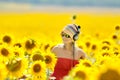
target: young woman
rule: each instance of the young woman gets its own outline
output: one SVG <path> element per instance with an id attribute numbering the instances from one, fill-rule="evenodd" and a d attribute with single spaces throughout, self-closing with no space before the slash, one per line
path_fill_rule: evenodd
<path id="1" fill-rule="evenodd" d="M 74 24 L 69 24 L 61 31 L 61 35 L 63 42 L 63 44 L 59 44 L 55 46 L 52 50 L 52 52 L 56 55 L 58 60 L 57 61 L 54 71 L 55 72 L 51 75 L 57 78 L 55 79 L 58 80 L 62 80 L 64 76 L 66 76 L 73 66 L 74 67 L 77 63 L 78 65 L 78 61 L 79 59 L 83 59 L 87 56 L 86 55 L 81 49 L 76 46 L 75 47 L 75 42 L 78 38 L 80 31 L 80 26 L 78 26 Z"/>

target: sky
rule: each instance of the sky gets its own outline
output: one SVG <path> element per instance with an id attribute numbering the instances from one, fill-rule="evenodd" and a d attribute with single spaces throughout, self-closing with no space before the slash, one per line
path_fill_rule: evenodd
<path id="1" fill-rule="evenodd" d="M 68 10 L 67 11 L 67 12 L 69 11 L 76 12 L 80 10 L 91 11 L 91 8 L 93 9 L 92 11 L 98 11 L 96 12 L 105 11 L 109 11 L 117 13 L 120 12 L 120 0 L 0 0 L 0 9 L 1 13 L 3 11 L 20 11 L 18 12 L 25 11 L 49 11 L 50 13 L 50 11 L 54 12 L 52 11 L 59 12 Z"/>
<path id="2" fill-rule="evenodd" d="M 120 7 L 120 0 L 0 0 L 0 3 L 4 3 L 2 2 L 7 3 L 12 3 L 27 4 L 32 4 L 33 6 L 38 5 L 51 5 L 66 6 L 91 6 L 106 7 Z"/>

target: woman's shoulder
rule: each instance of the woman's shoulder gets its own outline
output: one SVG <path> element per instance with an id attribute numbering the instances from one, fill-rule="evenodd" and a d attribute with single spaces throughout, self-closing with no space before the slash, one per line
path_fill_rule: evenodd
<path id="1" fill-rule="evenodd" d="M 63 44 L 57 44 L 57 45 L 53 47 L 53 49 L 62 48 L 63 48 Z"/>
<path id="2" fill-rule="evenodd" d="M 63 48 L 63 44 L 59 44 L 55 46 L 54 46 L 51 51 L 53 52 L 57 52 L 56 51 Z"/>

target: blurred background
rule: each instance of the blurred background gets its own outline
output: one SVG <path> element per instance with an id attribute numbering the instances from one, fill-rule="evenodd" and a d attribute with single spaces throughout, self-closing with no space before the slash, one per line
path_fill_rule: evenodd
<path id="1" fill-rule="evenodd" d="M 56 32 L 55 33 L 59 34 L 61 29 L 67 24 L 72 23 L 73 23 L 72 17 L 73 15 L 77 16 L 76 20 L 74 22 L 84 27 L 82 30 L 85 33 L 92 34 L 93 36 L 93 32 L 98 33 L 96 32 L 100 32 L 97 30 L 101 30 L 102 33 L 108 29 L 108 25 L 110 30 L 107 34 L 106 32 L 107 35 L 112 32 L 112 30 L 111 28 L 117 25 L 119 25 L 119 20 L 118 20 L 120 12 L 120 1 L 118 0 L 74 0 L 76 1 L 72 0 L 0 0 L 0 18 L 1 16 L 0 26 L 2 30 L 1 33 L 7 32 L 6 31 L 14 34 L 13 32 L 18 29 L 24 32 L 23 35 L 21 33 L 21 36 L 26 35 L 37 35 L 39 36 L 42 32 L 43 34 L 47 34 L 50 33 L 46 30 L 49 29 L 50 31 L 50 29 L 54 30 L 55 28 Z M 49 34 L 52 35 L 49 37 L 53 36 L 53 34 Z M 36 30 L 36 32 L 32 31 L 35 30 Z M 24 27 L 25 29 L 22 28 Z M 91 31 L 92 30 L 93 30 L 95 31 Z M 15 31 L 18 32 L 20 31 Z M 40 34 L 39 31 L 41 32 Z M 95 23 L 97 24 L 94 24 Z M 96 27 L 98 28 L 95 28 Z"/>
<path id="2" fill-rule="evenodd" d="M 51 8 L 55 7 L 54 8 L 58 7 L 62 7 L 63 10 L 63 7 L 75 7 L 79 8 L 81 7 L 85 7 L 89 8 L 92 7 L 97 8 L 95 7 L 104 8 L 115 8 L 113 9 L 118 8 L 120 7 L 120 1 L 118 0 L 74 0 L 76 1 L 72 0 L 0 0 L 0 9 L 3 10 L 8 9 L 8 10 L 10 9 L 19 11 L 20 10 L 27 10 L 25 9 L 29 10 L 28 9 L 32 10 L 30 9 L 34 10 L 32 9 L 37 10 L 43 10 L 47 8 Z"/>
<path id="3" fill-rule="evenodd" d="M 107 7 L 120 7 L 120 1 L 118 0 L 75 0 L 77 1 L 71 0 L 0 0 L 1 3 L 6 3 L 4 5 L 8 3 L 8 4 L 12 3 L 21 4 L 30 4 L 35 6 L 36 5 L 48 5 L 63 6 L 80 6 L 78 7 L 83 6 L 92 6 Z"/>
<path id="4" fill-rule="evenodd" d="M 72 0 L 0 0 L 0 16 L 1 20 L 0 22 L 0 26 L 2 30 L 1 33 L 5 34 L 7 32 L 11 32 L 9 33 L 16 34 L 13 32 L 15 32 L 20 36 L 27 36 L 38 35 L 36 36 L 42 35 L 40 34 L 46 35 L 51 38 L 52 37 L 55 35 L 55 36 L 59 36 L 59 34 L 62 28 L 67 24 L 74 23 L 78 24 L 82 26 L 82 32 L 85 33 L 89 34 L 93 36 L 99 32 L 101 32 L 101 37 L 106 37 L 108 34 L 112 33 L 113 30 L 115 26 L 119 25 L 120 21 L 119 22 L 120 12 L 120 1 L 118 0 L 74 0 L 76 1 Z M 48 34 L 51 33 L 47 30 L 55 30 L 57 31 L 53 31 L 53 34 Z M 106 36 L 103 34 L 106 30 L 110 30 L 107 32 L 106 31 Z M 76 18 L 75 20 L 71 19 L 73 18 L 74 15 Z M 19 33 L 19 31 L 23 31 L 23 34 Z"/>

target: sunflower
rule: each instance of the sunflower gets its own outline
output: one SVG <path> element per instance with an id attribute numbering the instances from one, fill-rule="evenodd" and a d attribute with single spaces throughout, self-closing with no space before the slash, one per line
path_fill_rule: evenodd
<path id="1" fill-rule="evenodd" d="M 118 39 L 118 36 L 115 34 L 113 34 L 112 37 L 113 40 Z"/>
<path id="2" fill-rule="evenodd" d="M 23 48 L 17 47 L 19 46 L 14 46 L 13 49 L 14 56 L 19 57 L 24 57 L 24 52 Z"/>
<path id="3" fill-rule="evenodd" d="M 24 38 L 26 39 L 22 41 L 25 41 L 23 43 L 23 47 L 28 54 L 31 54 L 34 49 L 38 47 L 36 40 L 32 39 L 28 39 Z"/>
<path id="4" fill-rule="evenodd" d="M 90 80 L 89 74 L 90 76 L 90 69 L 92 69 L 78 64 L 76 67 L 72 68 L 72 69 L 69 73 L 68 75 L 73 77 L 74 80 Z"/>
<path id="5" fill-rule="evenodd" d="M 58 44 L 54 42 L 50 42 L 44 46 L 44 51 L 47 52 L 51 51 L 55 45 L 56 45 Z"/>
<path id="6" fill-rule="evenodd" d="M 8 44 L 12 44 L 13 41 L 14 43 L 13 39 L 14 41 L 14 36 L 11 34 L 6 33 L 2 35 L 2 42 Z"/>
<path id="7" fill-rule="evenodd" d="M 116 32 L 118 30 L 120 30 L 120 26 L 118 25 L 116 26 L 115 27 Z"/>
<path id="8" fill-rule="evenodd" d="M 25 42 L 25 47 L 28 51 L 29 50 L 33 49 L 36 45 L 35 46 L 35 41 L 31 39 L 30 39 Z"/>
<path id="9" fill-rule="evenodd" d="M 108 46 L 110 48 L 114 45 L 116 45 L 116 42 L 111 39 L 108 38 L 108 39 L 101 40 L 101 46 Z M 104 49 L 106 48 L 101 48 Z"/>
<path id="10" fill-rule="evenodd" d="M 91 51 L 92 41 L 93 41 L 91 37 L 92 36 L 87 35 L 89 36 L 85 36 L 85 38 L 83 39 L 81 43 L 84 43 L 85 47 L 85 49 L 84 49 L 87 54 L 90 55 L 88 54 L 92 52 Z"/>
<path id="11" fill-rule="evenodd" d="M 111 61 L 112 60 L 111 57 L 107 56 L 99 56 L 96 58 L 96 62 L 94 63 L 97 68 L 98 66 L 98 68 L 107 63 Z"/>
<path id="12" fill-rule="evenodd" d="M 107 45 L 110 46 L 114 44 L 113 40 L 108 38 L 106 39 L 104 39 L 99 42 L 103 45 Z"/>
<path id="13" fill-rule="evenodd" d="M 117 25 L 115 28 L 115 33 L 118 37 L 119 40 L 120 29 L 120 26 Z"/>
<path id="14" fill-rule="evenodd" d="M 117 56 L 117 58 L 119 58 L 120 60 L 120 50 L 119 53 Z"/>
<path id="15" fill-rule="evenodd" d="M 96 52 L 98 48 L 97 41 L 96 44 L 92 44 L 91 49 L 94 53 L 95 50 Z"/>
<path id="16" fill-rule="evenodd" d="M 117 56 L 120 55 L 120 51 L 119 50 L 115 50 L 114 52 L 113 50 L 113 54 Z"/>
<path id="17" fill-rule="evenodd" d="M 85 42 L 86 41 L 82 42 L 85 43 L 85 52 L 89 55 L 91 52 L 91 41 L 87 41 Z"/>
<path id="18" fill-rule="evenodd" d="M 115 33 L 111 35 L 112 39 L 110 39 L 114 41 L 112 42 L 119 44 L 120 39 L 120 35 L 119 37 L 120 33 L 119 35 L 120 31 L 119 33 Z"/>
<path id="19" fill-rule="evenodd" d="M 92 67 L 92 63 L 93 63 L 95 62 L 91 62 L 91 61 L 87 59 L 82 59 L 84 60 L 79 60 L 80 65 L 82 65 L 86 67 Z"/>
<path id="20" fill-rule="evenodd" d="M 101 44 L 100 47 L 101 45 L 101 49 L 99 50 L 110 50 L 111 49 L 111 45 L 105 44 Z"/>
<path id="21" fill-rule="evenodd" d="M 86 41 L 86 43 L 85 44 L 88 49 L 91 45 L 91 42 L 90 41 Z"/>
<path id="22" fill-rule="evenodd" d="M 57 59 L 55 55 L 53 53 L 49 52 L 50 53 L 46 53 L 45 56 L 45 62 L 47 66 L 47 68 L 53 71 L 54 71 L 54 69 Z"/>
<path id="23" fill-rule="evenodd" d="M 47 52 L 47 49 L 50 48 L 50 44 L 47 40 L 47 42 L 42 42 L 42 45 L 40 47 L 41 50 L 45 52 Z"/>
<path id="24" fill-rule="evenodd" d="M 13 57 L 13 54 L 12 49 L 14 48 L 7 46 L 9 45 L 3 44 L 1 45 L 0 46 L 0 56 L 2 56 L 3 60 L 4 61 L 8 60 L 12 55 Z"/>
<path id="25" fill-rule="evenodd" d="M 4 37 L 3 35 L 3 42 L 7 43 L 11 43 L 12 40 L 10 36 L 9 35 L 5 35 Z"/>
<path id="26" fill-rule="evenodd" d="M 24 58 L 12 57 L 14 58 L 8 59 L 10 60 L 6 62 L 5 67 L 6 65 L 6 70 L 8 73 L 10 78 L 14 78 L 14 77 L 18 78 L 22 76 L 24 72 L 27 68 L 28 67 L 28 63 L 26 59 Z"/>
<path id="27" fill-rule="evenodd" d="M 74 77 L 69 75 L 65 76 L 64 76 L 63 80 L 80 80 L 78 79 L 74 79 Z M 53 78 L 53 80 L 54 80 L 54 79 Z"/>
<path id="28" fill-rule="evenodd" d="M 18 46 L 20 49 L 22 46 L 23 45 L 19 42 L 15 43 L 14 44 L 13 46 L 15 47 Z"/>
<path id="29" fill-rule="evenodd" d="M 36 61 L 32 63 L 30 67 L 29 71 L 33 78 L 33 80 L 46 80 L 46 66 L 45 62 L 41 61 Z"/>
<path id="30" fill-rule="evenodd" d="M 36 61 L 39 60 L 44 61 L 45 60 L 44 56 L 44 52 L 40 51 L 40 49 L 35 49 L 34 51 L 33 49 L 32 55 L 30 57 L 32 61 Z"/>
<path id="31" fill-rule="evenodd" d="M 102 50 L 101 53 L 102 56 L 113 56 L 113 53 L 112 55 L 113 51 L 111 50 Z"/>
<path id="32" fill-rule="evenodd" d="M 111 49 L 109 50 L 101 50 L 98 52 L 97 53 L 94 57 L 97 58 L 99 58 L 99 56 L 103 56 L 103 57 L 107 56 L 110 57 L 114 55 L 113 52 L 113 50 Z"/>
<path id="33" fill-rule="evenodd" d="M 85 80 L 86 79 L 86 75 L 83 71 L 79 70 L 78 71 L 77 70 L 75 74 L 75 78 L 78 77 L 80 79 Z"/>
<path id="34" fill-rule="evenodd" d="M 93 79 L 96 80 L 120 80 L 120 70 L 119 69 L 120 65 L 119 67 L 120 62 L 117 60 L 109 60 L 111 61 L 107 61 L 107 63 L 103 65 L 99 68 L 99 71 L 93 76 L 97 76 Z M 116 61 L 117 61 L 117 62 L 116 63 Z"/>
<path id="35" fill-rule="evenodd" d="M 99 43 L 97 40 L 95 40 L 91 42 L 91 45 L 89 53 L 90 52 L 88 55 L 89 57 L 94 58 L 94 55 L 95 57 L 97 52 L 98 54 L 99 49 L 99 45 L 98 47 Z"/>
<path id="36" fill-rule="evenodd" d="M 98 50 L 99 50 L 99 45 L 98 47 L 99 43 L 97 40 L 92 39 L 90 42 L 90 40 L 86 40 L 85 42 L 86 46 L 85 49 L 86 47 L 85 51 L 89 57 L 94 57 Z"/>
<path id="37" fill-rule="evenodd" d="M 49 42 L 48 44 L 44 45 L 44 50 L 47 51 L 47 50 L 50 46 Z"/>

